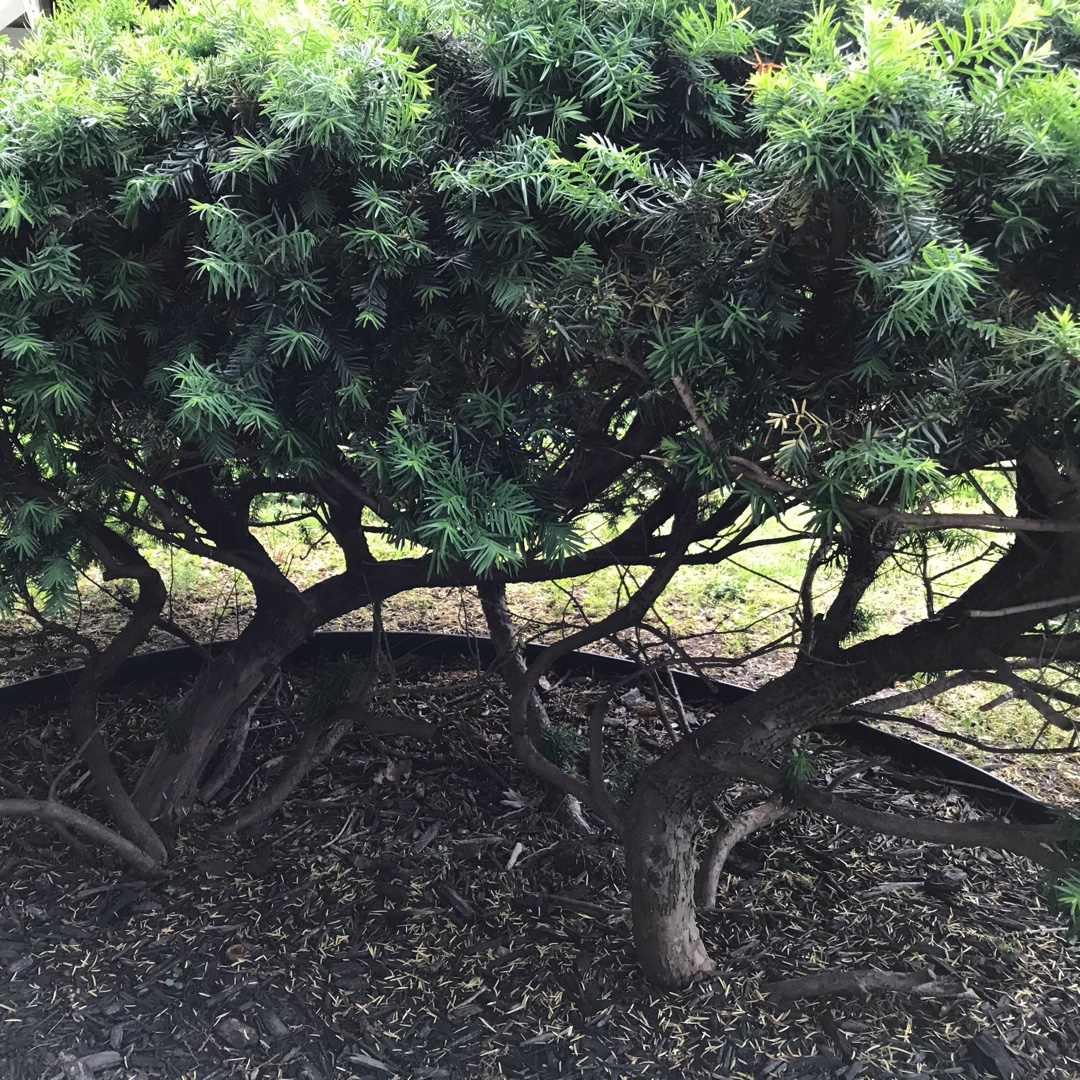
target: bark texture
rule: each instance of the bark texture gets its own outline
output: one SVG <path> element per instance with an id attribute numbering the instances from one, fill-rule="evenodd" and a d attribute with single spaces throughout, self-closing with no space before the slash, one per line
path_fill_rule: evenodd
<path id="1" fill-rule="evenodd" d="M 729 782 L 731 760 L 742 757 L 760 762 L 795 736 L 818 725 L 837 721 L 841 708 L 921 672 L 941 672 L 991 665 L 1035 624 L 1055 612 L 1055 600 L 1064 612 L 1080 589 L 1080 537 L 1069 531 L 1021 537 L 992 569 L 938 615 L 893 634 L 833 652 L 826 658 L 811 655 L 755 694 L 719 712 L 715 718 L 656 761 L 636 789 L 627 823 L 626 844 L 635 936 L 642 964 L 650 980 L 666 987 L 681 987 L 713 968 L 696 926 L 693 891 L 694 850 L 700 812 Z M 1018 467 L 1019 511 L 1071 522 L 1080 521 L 1080 492 L 1041 455 L 1028 454 Z M 1004 612 L 995 618 L 970 617 L 972 611 Z"/>
<path id="2" fill-rule="evenodd" d="M 314 612 L 295 590 L 260 604 L 252 620 L 228 652 L 212 661 L 179 707 L 187 729 L 176 739 L 161 738 L 135 787 L 134 798 L 142 814 L 164 833 L 170 833 L 189 814 L 196 801 L 203 774 L 217 750 L 235 713 L 289 654 L 302 644 L 319 624 Z"/>
<path id="3" fill-rule="evenodd" d="M 514 693 L 519 684 L 525 679 L 528 669 L 507 603 L 505 583 L 500 582 L 483 582 L 476 587 L 491 640 L 495 648 L 498 669 L 510 694 Z M 546 711 L 534 685 L 527 698 L 527 731 L 534 745 L 538 745 L 548 722 Z"/>
<path id="4" fill-rule="evenodd" d="M 653 981 L 664 987 L 681 987 L 715 969 L 698 929 L 694 913 L 696 819 L 684 806 L 671 800 L 666 792 L 667 770 L 661 767 L 638 783 L 626 822 L 626 865 L 630 889 L 635 943 L 641 965 Z"/>

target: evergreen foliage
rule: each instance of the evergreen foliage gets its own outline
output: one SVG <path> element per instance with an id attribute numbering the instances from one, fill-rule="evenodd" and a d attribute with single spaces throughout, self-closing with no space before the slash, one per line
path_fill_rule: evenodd
<path id="1" fill-rule="evenodd" d="M 177 477 L 205 467 L 227 503 L 291 485 L 314 508 L 343 483 L 399 538 L 428 548 L 435 571 L 462 564 L 481 574 L 538 559 L 556 565 L 579 547 L 574 517 L 597 506 L 618 511 L 685 469 L 708 490 L 731 490 L 725 452 L 763 459 L 805 493 L 823 533 L 848 526 L 847 498 L 868 496 L 911 509 L 965 468 L 1011 457 L 1031 439 L 1065 450 L 1076 427 L 1078 95 L 1073 2 L 911 5 L 907 8 L 701 4 L 661 0 L 369 4 L 275 0 L 188 0 L 161 11 L 130 0 L 73 0 L 0 66 L 0 371 L 5 399 L 4 583 L 30 577 L 55 609 L 72 597 L 79 513 L 121 522 L 214 557 L 204 513 Z M 623 466 L 577 488 L 583 455 L 623 442 Z M 700 411 L 695 425 L 672 388 L 684 381 Z"/>
<path id="2" fill-rule="evenodd" d="M 133 0 L 69 0 L 18 49 L 0 55 L 0 609 L 21 600 L 52 615 L 74 602 L 77 571 L 92 561 L 137 585 L 128 621 L 104 650 L 71 632 L 90 658 L 74 692 L 73 724 L 101 797 L 144 868 L 167 857 L 158 835 L 183 822 L 234 715 L 274 666 L 329 619 L 407 588 L 562 576 L 630 562 L 657 567 L 629 601 L 582 635 L 615 634 L 643 616 L 695 539 L 744 541 L 762 520 L 798 505 L 822 543 L 807 569 L 801 662 L 667 750 L 636 786 L 636 766 L 619 774 L 626 816 L 594 775 L 587 784 L 539 753 L 529 731 L 529 695 L 567 637 L 518 674 L 509 709 L 514 749 L 525 766 L 624 826 L 636 939 L 647 973 L 663 986 L 683 986 L 712 966 L 692 919 L 696 819 L 713 794 L 735 774 L 849 817 L 813 784 L 814 762 L 796 739 L 852 703 L 921 672 L 978 670 L 1078 646 L 1054 621 L 1076 609 L 1080 398 L 1080 4 L 1075 0 L 915 0 L 902 6 L 666 0 L 184 0 L 164 10 Z M 95 723 L 96 693 L 160 620 L 166 590 L 138 548 L 148 539 L 232 566 L 250 578 L 258 608 L 236 643 L 208 662 L 128 796 Z M 1024 534 L 958 602 L 901 632 L 846 646 L 860 598 L 898 542 L 926 560 L 926 533 L 900 535 L 909 518 L 986 467 L 1016 464 L 1019 521 L 988 520 Z M 284 503 L 338 542 L 345 569 L 299 593 L 251 526 Z M 1058 833 L 1017 833 L 997 824 L 961 832 L 1065 869 Z M 319 725 L 264 807 L 269 814 L 341 733 Z M 844 580 L 827 614 L 812 613 L 812 573 L 827 556 L 845 562 Z M 312 720 L 355 676 L 335 669 L 309 706 Z M 400 557 L 377 562 L 366 538 L 376 528 L 400 545 Z M 618 524 L 615 540 L 596 540 L 580 523 L 599 511 Z M 970 533 L 938 533 L 943 550 L 961 552 Z M 693 557 L 721 562 L 732 548 L 720 543 Z M 580 747 L 548 746 L 565 767 Z M 793 745 L 780 771 L 761 762 Z M 1075 908 L 1069 878 L 1058 899 Z"/>

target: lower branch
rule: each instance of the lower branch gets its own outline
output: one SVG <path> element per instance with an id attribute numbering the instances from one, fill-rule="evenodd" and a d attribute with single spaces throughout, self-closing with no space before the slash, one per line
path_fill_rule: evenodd
<path id="1" fill-rule="evenodd" d="M 614 634 L 640 621 L 659 596 L 681 564 L 682 555 L 690 541 L 692 530 L 697 518 L 697 496 L 686 492 L 674 517 L 668 551 L 643 584 L 623 606 L 591 626 L 586 627 L 545 648 L 532 662 L 514 690 L 510 707 L 510 725 L 515 753 L 522 764 L 536 775 L 589 805 L 596 806 L 591 786 L 565 772 L 542 755 L 530 736 L 528 721 L 528 703 L 542 676 L 562 657 Z M 603 814 L 605 807 L 596 807 Z"/>
<path id="2" fill-rule="evenodd" d="M 779 794 L 774 794 L 771 798 L 747 810 L 713 835 L 699 868 L 697 882 L 697 905 L 700 910 L 711 910 L 715 908 L 721 873 L 733 848 L 751 835 L 788 816 L 792 809 Z"/>
<path id="3" fill-rule="evenodd" d="M 54 800 L 18 799 L 1 799 L 0 804 L 0 817 L 27 817 L 40 821 L 58 829 L 70 828 L 82 833 L 92 840 L 108 848 L 142 873 L 150 873 L 160 868 L 163 861 L 154 857 L 115 831 L 81 812 Z"/>
<path id="4" fill-rule="evenodd" d="M 1073 866 L 1061 847 L 1069 837 L 1068 821 L 1045 826 L 1017 826 L 998 820 L 963 822 L 952 822 L 929 818 L 913 818 L 894 813 L 872 810 L 814 787 L 805 786 L 798 789 L 795 798 L 797 804 L 842 823 L 873 832 L 951 847 L 983 847 L 1009 851 L 1027 858 L 1061 877 Z M 782 778 L 779 770 L 749 758 L 734 755 L 726 762 L 716 764 L 717 771 L 749 780 L 776 790 L 781 790 Z"/>
<path id="5" fill-rule="evenodd" d="M 938 979 L 928 970 L 912 972 L 886 971 L 874 969 L 854 969 L 850 970 L 829 970 L 767 985 L 769 997 L 774 1002 L 787 1003 L 800 999 L 839 995 L 865 995 L 882 992 L 896 992 L 913 994 L 922 997 L 960 997 L 968 993 L 956 979 Z"/>
<path id="6" fill-rule="evenodd" d="M 128 619 L 103 650 L 71 628 L 45 620 L 26 591 L 24 597 L 28 611 L 37 621 L 87 649 L 86 664 L 76 677 L 69 699 L 68 713 L 72 729 L 81 744 L 79 752 L 89 768 L 95 788 L 121 833 L 145 852 L 155 865 L 162 865 L 168 855 L 163 842 L 135 805 L 116 768 L 97 719 L 99 694 L 123 663 L 147 638 L 165 604 L 166 592 L 159 574 L 128 539 L 96 520 L 86 517 L 79 524 L 80 537 L 102 565 L 106 580 L 131 579 L 138 584 L 137 599 L 130 605 Z"/>
<path id="7" fill-rule="evenodd" d="M 827 611 L 823 616 L 813 619 L 812 625 L 804 626 L 804 650 L 818 655 L 831 656 L 840 648 L 851 627 L 859 604 L 876 577 L 877 573 L 892 551 L 896 528 L 887 525 L 874 527 L 861 526 L 854 529 L 848 539 L 848 554 L 846 567 L 837 592 Z M 810 590 L 815 569 L 813 557 L 808 565 L 809 582 L 805 589 Z"/>
<path id="8" fill-rule="evenodd" d="M 218 827 L 222 833 L 233 834 L 260 823 L 277 812 L 311 769 L 334 749 L 343 737 L 353 729 L 358 716 L 358 710 L 346 709 L 326 728 L 315 725 L 309 728 L 289 758 L 281 774 L 264 792 L 241 809 L 225 818 Z"/>
<path id="9" fill-rule="evenodd" d="M 843 715 L 855 717 L 866 720 L 883 721 L 908 726 L 946 740 L 951 740 L 974 748 L 986 753 L 1037 756 L 1074 756 L 1080 753 L 1080 748 L 1076 744 L 1076 734 L 1074 730 L 1073 740 L 1067 746 L 1038 748 L 1033 746 L 1001 745 L 991 744 L 970 736 L 947 730 L 921 720 L 892 713 L 873 712 L 865 709 L 853 707 L 843 710 Z"/>

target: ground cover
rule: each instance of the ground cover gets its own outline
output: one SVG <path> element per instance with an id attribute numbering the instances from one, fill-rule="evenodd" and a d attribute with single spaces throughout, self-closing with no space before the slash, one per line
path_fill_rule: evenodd
<path id="1" fill-rule="evenodd" d="M 632 954 L 620 846 L 597 821 L 588 834 L 561 817 L 510 753 L 502 694 L 467 662 L 436 668 L 408 661 L 399 666 L 398 702 L 411 716 L 437 725 L 433 740 L 357 733 L 257 834 L 225 839 L 212 834 L 215 812 L 183 836 L 167 872 L 149 881 L 105 865 L 80 866 L 52 835 L 0 822 L 1 1075 L 7 1080 L 48 1078 L 81 1059 L 103 1080 L 220 1080 L 522 1077 L 894 1077 L 997 1076 L 1006 1052 L 1018 1076 L 1065 1079 L 1079 1070 L 1080 945 L 1024 860 L 994 852 L 959 852 L 866 834 L 801 813 L 736 851 L 724 874 L 720 910 L 701 917 L 719 972 L 684 992 L 660 994 L 642 982 Z M 786 1003 L 769 1000 L 771 985 L 838 964 L 930 971 L 943 982 L 933 997 L 883 995 Z M 829 775 L 870 768 L 845 782 L 844 793 L 871 807 L 926 812 L 957 821 L 976 815 L 967 799 L 939 787 L 915 791 L 889 774 L 887 765 L 823 746 L 818 759 Z M 147 685 L 104 700 L 119 761 L 138 760 L 153 732 L 153 712 L 177 687 Z M 270 759 L 295 736 L 308 672 L 295 671 L 261 704 L 251 759 Z M 61 712 L 27 708 L 10 717 L 9 760 L 22 781 L 41 771 L 42 751 L 57 739 Z M 656 752 L 666 737 L 657 717 L 641 703 L 616 707 L 611 718 L 616 752 Z M 545 694 L 553 722 L 579 730 L 601 687 L 584 676 L 565 680 Z M 967 875 L 958 891 L 942 890 L 945 870 Z M 77 804 L 86 790 L 73 773 L 64 797 Z M 723 809 L 735 809 L 747 790 L 733 789 Z"/>
<path id="2" fill-rule="evenodd" d="M 398 674 L 401 707 L 439 729 L 434 742 L 356 734 L 261 831 L 228 840 L 212 832 L 235 793 L 184 835 L 165 875 L 146 882 L 110 865 L 83 866 L 48 832 L 0 821 L 1 971 L 0 1077 L 38 1080 L 82 1057 L 106 1080 L 359 1077 L 756 1076 L 996 1076 L 1005 1052 L 1021 1076 L 1074 1076 L 1080 947 L 1029 864 L 1008 854 L 962 852 L 876 836 L 800 814 L 736 850 L 722 881 L 718 911 L 700 915 L 720 973 L 686 992 L 661 995 L 641 984 L 633 958 L 621 848 L 599 821 L 584 836 L 512 759 L 499 684 L 478 682 L 475 667 L 438 672 L 406 665 Z M 682 568 L 649 619 L 676 632 L 691 658 L 716 657 L 718 676 L 755 686 L 791 664 L 792 603 L 807 555 L 788 546 L 758 549 L 734 566 Z M 168 620 L 195 641 L 235 635 L 251 615 L 251 600 L 231 573 L 151 550 L 172 586 Z M 826 967 L 928 970 L 946 982 L 940 997 L 882 996 L 780 1004 L 768 999 L 768 985 Z M 510 588 L 511 607 L 527 638 L 549 639 L 616 604 L 625 582 L 611 572 L 581 580 Z M 147 686 L 104 698 L 100 709 L 121 766 L 143 760 L 179 687 Z M 383 605 L 386 628 L 483 634 L 483 619 L 471 590 L 433 589 L 392 598 Z M 843 790 L 867 806 L 964 820 L 976 815 L 968 800 L 940 788 L 916 792 L 875 765 Z M 294 672 L 262 707 L 250 762 L 268 761 L 244 796 L 264 782 L 296 734 L 308 672 Z M 1031 740 L 1040 723 L 1021 702 L 986 711 L 963 689 L 912 712 L 939 724 L 966 707 L 967 733 Z M 43 748 L 61 761 L 63 714 L 28 710 L 10 718 L 13 777 L 40 788 Z M 7 682 L 68 664 L 67 646 L 43 628 L 14 619 L 2 627 Z M 647 760 L 668 743 L 663 726 L 647 701 L 615 708 L 609 728 L 611 761 Z M 994 757 L 993 770 L 1048 800 L 1075 804 L 1080 787 L 1070 761 Z M 547 694 L 566 764 L 581 752 L 596 685 L 568 681 Z M 896 628 L 919 616 L 924 597 L 897 572 L 883 574 L 864 602 L 870 617 Z M 285 528 L 275 536 L 275 557 L 307 585 L 333 570 L 332 549 Z M 105 638 L 122 614 L 98 580 L 85 578 L 81 590 L 80 632 Z M 935 874 L 960 870 L 967 876 L 958 895 L 934 895 Z M 66 781 L 65 801 L 88 807 L 86 779 L 77 768 Z M 859 764 L 846 750 L 818 754 L 830 774 Z M 745 785 L 728 793 L 723 809 L 736 811 L 749 799 Z M 827 568 L 818 578 L 818 603 L 826 602 L 836 580 Z M 329 628 L 367 628 L 371 619 L 361 611 Z M 146 646 L 174 646 L 176 637 L 158 629 Z"/>

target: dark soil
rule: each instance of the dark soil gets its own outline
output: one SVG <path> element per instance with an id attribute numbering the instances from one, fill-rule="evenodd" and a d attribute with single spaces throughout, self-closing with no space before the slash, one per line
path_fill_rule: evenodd
<path id="1" fill-rule="evenodd" d="M 95 1076 L 107 1080 L 255 1080 L 616 1077 L 990 1077 L 1076 1078 L 1080 1071 L 1080 944 L 1041 893 L 1038 876 L 1024 860 L 996 853 L 960 852 L 867 835 L 800 813 L 735 852 L 718 912 L 701 916 L 718 974 L 681 994 L 661 994 L 641 982 L 633 954 L 620 848 L 609 831 L 577 832 L 512 760 L 505 733 L 505 705 L 496 689 L 465 668 L 441 671 L 402 667 L 396 704 L 440 727 L 434 742 L 358 734 L 256 835 L 227 839 L 213 834 L 214 818 L 261 787 L 280 754 L 296 735 L 305 673 L 295 673 L 275 701 L 264 702 L 245 774 L 210 814 L 182 834 L 167 873 L 148 882 L 107 861 L 82 866 L 56 837 L 18 822 L 0 820 L 0 1080 Z M 765 999 L 768 982 L 827 969 L 868 967 L 932 970 L 955 985 L 943 998 L 883 995 L 777 1007 Z M 4 717 L 5 776 L 37 791 L 64 757 L 62 713 L 37 709 Z M 129 765 L 144 758 L 175 688 L 146 686 L 103 703 L 118 758 Z M 945 788 L 914 792 L 881 768 L 841 789 L 870 806 L 963 819 L 987 812 Z M 548 700 L 568 755 L 597 688 L 567 681 Z M 630 737 L 646 756 L 666 738 L 656 717 L 643 708 L 612 716 L 612 736 L 632 758 Z M 935 870 L 964 869 L 967 882 L 950 901 L 923 888 Z M 78 768 L 64 787 L 64 799 L 92 810 Z M 849 750 L 821 747 L 820 768 L 828 772 L 852 761 Z"/>

